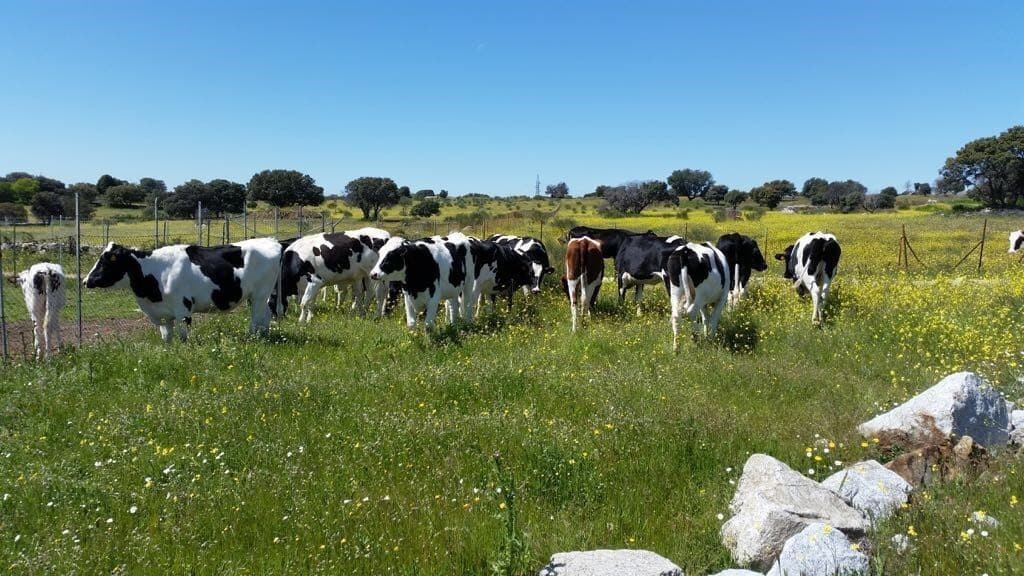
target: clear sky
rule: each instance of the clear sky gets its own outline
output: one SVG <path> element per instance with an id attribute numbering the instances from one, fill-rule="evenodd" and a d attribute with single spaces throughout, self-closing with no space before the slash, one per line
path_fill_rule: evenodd
<path id="1" fill-rule="evenodd" d="M 256 1 L 2 0 L 3 40 L 0 44 L 0 172 L 22 170 L 70 181 L 94 181 L 104 172 L 130 181 L 146 176 L 163 179 L 172 187 L 190 178 L 247 180 L 266 167 L 309 172 L 330 195 L 358 176 L 387 176 L 411 188 L 448 189 L 451 193 L 532 194 L 537 173 L 544 184 L 566 181 L 575 197 L 599 185 L 666 176 L 676 168 L 708 169 L 718 182 L 745 190 L 770 179 L 858 179 L 872 191 L 910 181 L 932 181 L 945 158 L 966 142 L 1024 122 L 1024 5 L 1022 1 L 767 0 L 702 2 L 541 0 L 270 2 Z"/>

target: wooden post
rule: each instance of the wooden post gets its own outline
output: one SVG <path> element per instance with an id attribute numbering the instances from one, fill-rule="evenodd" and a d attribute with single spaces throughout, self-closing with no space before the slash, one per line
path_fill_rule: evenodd
<path id="1" fill-rule="evenodd" d="M 987 217 L 983 222 L 982 238 L 980 243 L 980 247 L 978 265 L 977 269 L 978 273 L 981 273 L 982 269 L 983 256 L 984 252 L 984 247 L 986 238 L 987 226 Z"/>

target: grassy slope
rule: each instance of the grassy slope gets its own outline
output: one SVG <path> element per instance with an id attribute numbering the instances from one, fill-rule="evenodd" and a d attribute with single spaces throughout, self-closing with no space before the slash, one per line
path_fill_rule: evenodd
<path id="1" fill-rule="evenodd" d="M 245 340 L 243 314 L 199 317 L 194 342 L 162 350 L 154 330 L 139 338 L 88 348 L 47 365 L 27 364 L 5 368 L 0 383 L 0 493 L 11 495 L 0 502 L 0 566 L 21 573 L 108 573 L 121 565 L 133 573 L 482 573 L 499 555 L 503 529 L 491 453 L 501 452 L 519 487 L 517 510 L 527 548 L 521 571 L 537 568 L 555 550 L 632 547 L 654 549 L 697 575 L 730 563 L 716 533 L 747 455 L 763 451 L 823 478 L 834 459 L 851 462 L 874 454 L 853 433 L 854 426 L 890 403 L 901 401 L 955 368 L 979 369 L 1016 398 L 1024 283 L 1000 245 L 986 261 L 987 283 L 936 273 L 948 259 L 967 251 L 980 220 L 909 216 L 914 247 L 934 269 L 894 278 L 893 231 L 901 215 L 788 217 L 776 214 L 727 226 L 762 235 L 767 227 L 771 251 L 804 229 L 828 228 L 848 241 L 832 308 L 836 321 L 823 331 L 808 328 L 809 303 L 798 301 L 771 269 L 753 289 L 750 301 L 725 318 L 719 343 L 688 343 L 677 357 L 670 354 L 667 304 L 658 290 L 650 290 L 642 319 L 613 305 L 611 285 L 602 291 L 601 313 L 576 337 L 568 333 L 565 303 L 553 289 L 528 304 L 462 334 L 447 333 L 432 345 L 406 333 L 399 318 L 370 321 L 325 309 L 309 330 L 286 318 L 270 342 Z M 914 547 L 902 556 L 883 546 L 876 555 L 886 573 L 1008 573 L 1024 570 L 1022 515 L 1010 498 L 1024 496 L 1020 467 L 1012 457 L 1001 457 L 998 471 L 975 484 L 930 491 L 885 527 L 877 542 L 914 525 Z M 675 232 L 684 227 L 713 235 L 725 230 L 698 214 L 685 223 L 667 213 L 613 222 L 620 226 Z M 1004 523 L 987 537 L 960 535 L 972 510 L 984 509 Z M 817 435 L 837 443 L 819 462 L 805 455 Z M 1014 222 L 995 218 L 988 224 L 1001 235 Z"/>

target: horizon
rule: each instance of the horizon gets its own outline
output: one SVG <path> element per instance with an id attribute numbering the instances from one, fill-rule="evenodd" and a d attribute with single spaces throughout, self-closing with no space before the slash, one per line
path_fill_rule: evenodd
<path id="1" fill-rule="evenodd" d="M 448 190 L 451 195 L 534 196 L 537 175 L 543 187 L 565 181 L 573 197 L 583 197 L 597 186 L 668 177 L 674 169 L 709 170 L 717 182 L 743 191 L 775 179 L 789 179 L 799 188 L 808 177 L 861 181 L 872 194 L 889 185 L 903 191 L 906 182 L 934 182 L 942 163 L 968 141 L 1000 133 L 1024 119 L 1024 80 L 1012 72 L 1024 54 L 1014 23 L 1024 20 L 1023 5 L 1000 1 L 965 8 L 953 2 L 791 2 L 769 5 L 746 1 L 717 5 L 594 2 L 581 9 L 569 2 L 498 5 L 467 2 L 361 4 L 230 2 L 209 6 L 193 0 L 168 5 L 118 1 L 89 4 L 57 1 L 15 2 L 4 7 L 12 28 L 0 53 L 0 69 L 11 85 L 0 97 L 11 136 L 0 142 L 1 172 L 23 171 L 71 182 L 95 182 L 103 173 L 134 182 L 145 176 L 166 181 L 169 189 L 190 179 L 246 181 L 264 169 L 292 169 L 311 175 L 329 196 L 342 194 L 345 184 L 360 176 L 384 176 L 412 189 Z"/>

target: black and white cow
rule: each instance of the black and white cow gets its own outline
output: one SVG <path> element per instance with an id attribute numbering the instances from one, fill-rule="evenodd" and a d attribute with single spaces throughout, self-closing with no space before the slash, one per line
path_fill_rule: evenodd
<path id="1" fill-rule="evenodd" d="M 1018 231 L 1011 232 L 1009 236 L 1009 253 L 1015 253 L 1021 249 L 1024 245 L 1024 230 L 1016 230 Z"/>
<path id="2" fill-rule="evenodd" d="M 554 268 L 550 264 L 548 253 L 544 244 L 537 238 L 495 234 L 491 236 L 486 240 L 509 246 L 517 252 L 526 256 L 530 262 L 533 281 L 530 285 L 529 291 L 534 294 L 539 294 L 544 276 L 553 272 Z M 511 306 L 511 293 L 508 300 Z M 524 286 L 524 294 L 527 288 Z"/>
<path id="3" fill-rule="evenodd" d="M 532 267 L 533 262 L 527 255 L 514 250 L 511 243 L 501 243 L 470 238 L 474 274 L 473 293 L 470 297 L 470 302 L 475 306 L 480 306 L 487 299 L 490 313 L 494 308 L 494 303 L 498 294 L 506 295 L 509 311 L 512 305 L 512 296 L 516 288 L 530 286 L 535 279 Z"/>
<path id="4" fill-rule="evenodd" d="M 50 356 L 52 352 L 59 351 L 61 345 L 60 314 L 66 302 L 66 278 L 62 267 L 58 264 L 43 262 L 31 266 L 14 277 L 11 281 L 22 289 L 26 306 L 34 327 L 34 345 L 37 359 Z"/>
<path id="5" fill-rule="evenodd" d="M 299 296 L 300 313 L 299 322 L 311 322 L 312 310 L 317 292 L 326 285 L 351 287 L 354 295 L 354 304 L 360 315 L 365 313 L 371 292 L 376 298 L 379 316 L 383 313 L 386 286 L 378 282 L 371 282 L 369 272 L 377 262 L 380 250 L 391 236 L 385 231 L 374 228 L 332 233 L 320 233 L 302 237 L 290 243 L 285 250 L 282 261 L 281 288 L 283 308 L 287 311 L 287 300 L 292 296 Z M 271 303 L 271 308 L 275 308 L 276 294 Z"/>
<path id="6" fill-rule="evenodd" d="M 437 236 L 413 241 L 394 236 L 381 248 L 379 260 L 369 274 L 372 280 L 401 282 L 405 302 L 407 326 L 414 330 L 420 312 L 424 313 L 426 330 L 428 334 L 433 330 L 436 316 L 441 300 L 446 302 L 449 321 L 453 325 L 460 317 L 466 317 L 474 311 L 470 301 L 473 290 L 473 257 L 469 238 L 460 232 L 441 237 Z"/>
<path id="7" fill-rule="evenodd" d="M 150 251 L 137 250 L 111 243 L 106 247 L 84 281 L 86 288 L 130 287 L 142 311 L 159 329 L 165 343 L 172 341 L 175 322 L 182 341 L 186 340 L 193 313 L 232 310 L 243 301 L 248 301 L 251 309 L 250 332 L 266 332 L 270 325 L 269 299 L 278 282 L 283 244 L 272 238 L 260 238 L 214 247 L 204 247 L 192 245 L 173 245 Z"/>
<path id="8" fill-rule="evenodd" d="M 629 288 L 635 288 L 634 301 L 637 307 L 637 315 L 641 313 L 640 305 L 644 286 L 648 284 L 658 284 L 664 282 L 664 271 L 668 257 L 674 249 L 685 244 L 686 240 L 679 236 L 662 237 L 651 234 L 637 234 L 626 237 L 622 242 L 615 258 L 616 277 L 620 305 L 624 303 L 626 293 Z"/>
<path id="9" fill-rule="evenodd" d="M 669 255 L 666 266 L 666 282 L 670 293 L 671 309 L 671 324 L 673 335 L 673 350 L 678 352 L 678 333 L 680 317 L 685 313 L 693 322 L 699 312 L 702 321 L 704 336 L 709 337 L 714 336 L 721 313 L 728 299 L 731 278 L 728 263 L 723 253 L 708 242 L 698 244 L 692 242 L 677 248 Z M 707 308 L 713 306 L 709 315 Z"/>
<path id="10" fill-rule="evenodd" d="M 831 284 L 835 276 L 841 253 L 840 245 L 834 235 L 820 232 L 806 234 L 797 240 L 795 244 L 788 246 L 783 253 L 776 254 L 775 258 L 785 264 L 784 278 L 792 280 L 797 293 L 802 296 L 809 291 L 813 300 L 812 323 L 819 324 L 824 322 L 823 310 L 825 306 Z"/>
<path id="11" fill-rule="evenodd" d="M 625 240 L 631 236 L 642 235 L 649 235 L 653 237 L 654 233 L 650 231 L 639 233 L 627 230 L 614 228 L 608 229 L 595 228 L 586 226 L 576 226 L 568 231 L 565 238 L 566 242 L 573 238 L 587 237 L 599 243 L 604 258 L 615 258 Z"/>
<path id="12" fill-rule="evenodd" d="M 728 301 L 730 306 L 735 306 L 746 294 L 748 285 L 752 270 L 765 271 L 768 266 L 761 252 L 756 240 L 748 236 L 737 234 L 736 232 L 723 235 L 717 241 L 716 248 L 724 254 L 729 265 L 732 281 Z"/>

